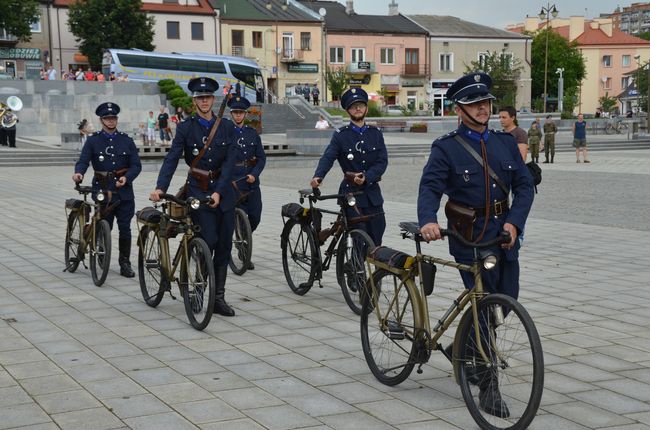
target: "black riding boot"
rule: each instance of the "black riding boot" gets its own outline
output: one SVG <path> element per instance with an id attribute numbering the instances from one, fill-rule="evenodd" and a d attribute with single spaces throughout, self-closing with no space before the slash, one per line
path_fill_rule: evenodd
<path id="1" fill-rule="evenodd" d="M 226 303 L 225 298 L 225 286 L 227 274 L 227 266 L 215 266 L 216 290 L 215 303 L 214 308 L 214 312 L 221 315 L 230 317 L 231 316 L 235 316 L 235 311 Z"/>
<path id="2" fill-rule="evenodd" d="M 502 418 L 508 418 L 510 415 L 509 410 L 505 402 L 501 396 L 498 385 L 498 375 L 497 370 L 492 367 L 488 368 L 487 366 L 478 366 L 477 369 L 481 369 L 477 372 L 480 376 L 479 387 L 479 405 L 484 411 L 491 415 Z"/>
<path id="3" fill-rule="evenodd" d="M 130 260 L 131 242 L 130 238 L 125 239 L 120 237 L 119 242 L 119 258 L 118 260 L 120 268 L 120 275 L 129 278 L 136 276 L 131 266 Z"/>
<path id="4" fill-rule="evenodd" d="M 554 163 L 554 155 L 552 155 L 551 158 L 551 163 Z"/>

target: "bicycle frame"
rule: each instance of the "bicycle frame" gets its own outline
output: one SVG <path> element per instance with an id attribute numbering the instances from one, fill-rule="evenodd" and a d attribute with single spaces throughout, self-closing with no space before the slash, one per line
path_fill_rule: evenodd
<path id="1" fill-rule="evenodd" d="M 426 337 L 426 347 L 430 351 L 442 348 L 438 341 L 469 303 L 471 304 L 476 339 L 480 338 L 479 322 L 476 302 L 486 295 L 483 288 L 480 265 L 477 256 L 471 265 L 463 264 L 422 254 L 420 242 L 416 241 L 416 255 L 414 259 L 415 264 L 411 264 L 409 268 L 403 269 L 392 267 L 387 264 L 369 257 L 366 260 L 369 272 L 372 273 L 373 266 L 386 270 L 398 276 L 401 283 L 396 287 L 398 292 L 401 288 L 408 288 L 412 292 L 411 296 L 416 298 L 414 305 L 414 325 L 415 331 L 411 334 L 414 340 L 423 333 Z M 432 329 L 429 314 L 427 297 L 425 293 L 422 277 L 419 277 L 419 290 L 415 283 L 415 279 L 422 271 L 422 262 L 437 264 L 472 273 L 474 277 L 475 286 L 472 290 L 464 289 Z M 379 321 L 382 321 L 382 330 L 387 330 L 387 315 L 381 315 L 378 306 L 373 306 Z M 482 342 L 477 342 L 480 355 L 485 362 L 489 362 L 488 356 L 483 349 Z M 377 301 L 374 279 L 370 276 L 371 289 L 373 302 Z M 399 295 L 395 293 L 387 309 L 392 309 Z"/>
<path id="2" fill-rule="evenodd" d="M 102 209 L 102 202 L 95 201 L 91 204 L 87 202 L 88 194 L 92 191 L 90 187 L 81 188 L 78 184 L 76 188 L 83 195 L 84 203 L 80 208 L 76 210 L 81 232 L 80 245 L 84 252 L 88 250 L 95 253 L 96 226 L 100 221 L 116 207 L 119 202 L 110 203 L 105 205 L 105 208 Z M 87 211 L 92 207 L 92 215 L 91 217 Z M 85 229 L 86 224 L 90 226 L 86 234 Z M 109 201 L 110 201 L 110 194 L 107 192 Z M 89 221 L 85 222 L 87 218 Z"/>

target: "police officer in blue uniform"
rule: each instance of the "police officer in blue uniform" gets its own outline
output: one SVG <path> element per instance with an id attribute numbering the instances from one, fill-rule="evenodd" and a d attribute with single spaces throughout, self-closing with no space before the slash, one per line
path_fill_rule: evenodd
<path id="1" fill-rule="evenodd" d="M 375 245 L 381 245 L 386 224 L 383 212 L 383 199 L 379 185 L 382 176 L 386 170 L 388 162 L 387 152 L 382 132 L 378 128 L 365 124 L 365 117 L 367 113 L 368 95 L 362 88 L 350 88 L 341 97 L 341 105 L 349 114 L 351 122 L 335 132 L 329 144 L 320 160 L 310 185 L 315 188 L 319 186 L 322 180 L 332 167 L 335 160 L 339 163 L 344 176 L 339 188 L 339 193 L 363 191 L 363 194 L 356 196 L 356 208 L 346 207 L 347 216 L 354 217 L 361 215 L 374 215 L 366 222 L 358 225 L 368 233 Z"/>
<path id="2" fill-rule="evenodd" d="M 109 192 L 111 199 L 107 204 L 120 201 L 113 211 L 105 217 L 112 229 L 115 216 L 119 230 L 119 257 L 120 275 L 131 278 L 135 276 L 130 261 L 131 242 L 132 238 L 130 225 L 135 211 L 134 193 L 132 183 L 142 170 L 137 148 L 133 140 L 125 133 L 117 131 L 118 115 L 121 109 L 116 103 L 107 102 L 99 105 L 95 112 L 100 119 L 102 130 L 94 133 L 87 138 L 75 167 L 75 172 L 72 178 L 74 182 L 81 182 L 88 168 L 91 163 L 95 174 L 92 183 L 93 187 Z"/>
<path id="3" fill-rule="evenodd" d="M 235 129 L 237 155 L 233 172 L 233 185 L 236 191 L 236 197 L 245 196 L 237 204 L 248 216 L 252 231 L 255 231 L 261 220 L 262 203 L 259 177 L 265 166 L 266 157 L 260 137 L 254 128 L 244 124 L 247 112 L 251 104 L 245 97 L 232 97 L 228 102 Z M 248 268 L 254 270 L 254 264 L 250 262 Z"/>
<path id="4" fill-rule="evenodd" d="M 213 254 L 216 282 L 216 299 L 214 312 L 226 316 L 235 316 L 235 311 L 225 302 L 225 286 L 227 274 L 227 267 L 230 257 L 234 227 L 234 217 L 235 197 L 231 181 L 236 152 L 233 123 L 228 118 L 222 118 L 212 142 L 195 166 L 195 170 L 188 175 L 186 182 L 187 195 L 201 199 L 209 197 L 213 200 L 207 207 L 203 206 L 198 210 L 191 212 L 193 222 L 201 227 L 199 234 L 206 242 Z M 189 80 L 188 88 L 192 95 L 197 115 L 186 119 L 179 123 L 171 147 L 162 164 L 157 181 L 156 189 L 149 195 L 152 201 L 158 201 L 161 194 L 167 191 L 180 159 L 184 158 L 186 164 L 191 167 L 192 163 L 206 144 L 211 129 L 218 117 L 213 113 L 214 93 L 220 85 L 214 80 L 205 76 Z M 200 171 L 209 173 L 202 179 Z"/>
<path id="5" fill-rule="evenodd" d="M 443 193 L 449 197 L 449 202 L 476 210 L 476 220 L 469 226 L 472 241 L 483 241 L 494 239 L 503 229 L 511 234 L 511 241 L 496 252 L 499 260 L 497 268 L 482 274 L 485 288 L 490 292 L 504 293 L 516 299 L 519 291 L 518 234 L 522 233 L 534 198 L 532 179 L 519 152 L 517 144 L 511 134 L 488 129 L 493 97 L 489 92 L 492 81 L 489 75 L 482 73 L 471 73 L 460 78 L 448 89 L 446 97 L 456 103 L 455 110 L 461 121 L 458 129 L 434 141 L 420 183 L 417 209 L 421 232 L 425 240 L 437 240 L 441 238 L 437 215 Z M 485 371 L 486 376 L 478 381 L 481 407 L 490 414 L 502 417 L 509 416 L 508 407 L 502 399 L 493 373 Z M 449 243 L 450 252 L 459 263 L 470 263 L 473 259 L 472 250 L 462 246 L 451 237 Z M 483 161 L 483 166 L 487 162 L 506 190 L 491 175 L 487 174 L 474 156 L 464 147 L 459 138 L 467 142 Z M 466 288 L 473 288 L 474 282 L 471 274 L 460 271 Z M 508 202 L 510 190 L 513 196 L 512 204 Z"/>

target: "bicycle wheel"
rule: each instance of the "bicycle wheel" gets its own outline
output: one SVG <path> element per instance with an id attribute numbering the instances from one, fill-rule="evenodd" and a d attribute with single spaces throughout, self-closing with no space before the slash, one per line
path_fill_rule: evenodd
<path id="1" fill-rule="evenodd" d="M 627 133 L 628 131 L 628 124 L 626 123 L 620 123 L 617 130 L 619 134 Z"/>
<path id="2" fill-rule="evenodd" d="M 93 281 L 96 286 L 101 286 L 104 282 L 107 276 L 110 265 L 111 251 L 111 230 L 108 221 L 101 219 L 96 225 L 94 249 L 90 254 L 90 268 Z"/>
<path id="3" fill-rule="evenodd" d="M 216 284 L 214 266 L 211 253 L 208 246 L 204 240 L 198 237 L 194 237 L 188 244 L 188 254 L 189 260 L 181 270 L 180 282 L 186 313 L 191 324 L 196 330 L 203 330 L 209 323 L 213 313 L 214 306 L 216 295 Z"/>
<path id="4" fill-rule="evenodd" d="M 304 295 L 312 286 L 316 276 L 317 266 L 319 263 L 318 254 L 318 250 L 312 229 L 306 224 L 290 219 L 285 224 L 281 237 L 282 261 L 285 277 L 289 286 L 294 293 L 300 295 Z"/>
<path id="5" fill-rule="evenodd" d="M 612 124 L 608 124 L 605 126 L 605 130 L 604 130 L 606 134 L 611 134 L 615 133 L 615 130 Z"/>
<path id="6" fill-rule="evenodd" d="M 374 292 L 368 291 L 368 299 L 364 299 L 360 321 L 362 347 L 367 364 L 375 377 L 384 384 L 391 386 L 401 383 L 409 376 L 414 367 L 416 350 L 414 341 L 415 337 L 415 330 L 414 305 L 411 290 L 405 285 L 400 283 L 400 278 L 396 275 L 380 268 L 372 274 Z"/>
<path id="7" fill-rule="evenodd" d="M 364 230 L 357 229 L 343 234 L 340 240 L 337 252 L 336 269 L 337 280 L 341 288 L 345 301 L 353 312 L 358 315 L 361 315 L 362 298 L 368 277 L 367 265 L 365 261 L 368 254 L 374 247 L 374 243 L 368 234 Z"/>
<path id="8" fill-rule="evenodd" d="M 68 215 L 65 242 L 64 255 L 66 270 L 71 273 L 76 271 L 83 257 L 83 252 L 81 247 L 82 237 L 82 228 L 80 224 L 80 212 L 74 211 Z"/>
<path id="9" fill-rule="evenodd" d="M 160 240 L 158 236 L 158 228 L 149 227 L 145 225 L 141 228 L 138 239 L 138 274 L 140 287 L 143 298 L 146 304 L 152 307 L 157 307 L 160 303 L 163 297 L 165 290 L 165 277 L 162 269 L 161 250 Z"/>
<path id="10" fill-rule="evenodd" d="M 480 343 L 490 362 L 486 362 L 481 358 L 475 333 L 475 324 L 471 308 L 465 312 L 458 327 L 458 333 L 454 342 L 454 367 L 463 397 L 471 415 L 482 429 L 525 429 L 534 419 L 542 397 L 544 372 L 543 355 L 540 339 L 532 319 L 522 305 L 511 297 L 501 294 L 490 294 L 478 302 L 477 307 Z"/>
<path id="11" fill-rule="evenodd" d="M 235 226 L 233 234 L 233 243 L 229 265 L 232 271 L 237 275 L 243 275 L 247 270 L 251 260 L 252 252 L 252 232 L 249 220 L 246 212 L 239 208 L 235 208 Z"/>

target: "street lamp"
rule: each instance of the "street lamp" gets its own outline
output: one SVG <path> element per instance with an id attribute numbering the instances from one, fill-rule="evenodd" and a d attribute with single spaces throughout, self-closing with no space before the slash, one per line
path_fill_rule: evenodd
<path id="1" fill-rule="evenodd" d="M 556 70 L 556 74 L 559 74 L 558 83 L 558 109 L 562 114 L 563 110 L 563 76 L 564 68 L 557 68 Z"/>
<path id="2" fill-rule="evenodd" d="M 541 21 L 546 17 L 546 24 L 545 28 L 546 32 L 545 51 L 545 58 L 544 81 L 544 112 L 548 111 L 547 110 L 547 100 L 548 96 L 547 91 L 547 83 L 548 61 L 548 49 L 549 31 L 549 26 L 550 16 L 556 18 L 558 14 L 556 7 L 554 4 L 547 3 L 547 7 L 543 7 L 538 15 Z"/>
<path id="3" fill-rule="evenodd" d="M 275 90 L 276 96 L 279 100 L 280 84 L 279 55 L 281 51 L 279 46 L 278 23 L 278 18 L 276 14 L 272 14 L 274 15 L 274 21 L 276 37 L 275 50 L 274 48 L 275 61 L 276 65 L 275 68 L 276 72 L 275 83 Z M 270 12 L 274 9 L 274 5 L 272 1 L 268 1 L 265 7 Z M 286 11 L 288 8 L 288 4 L 284 3 L 280 5 L 281 11 Z"/>
<path id="4" fill-rule="evenodd" d="M 640 63 L 640 55 L 635 55 L 634 58 L 636 60 L 637 66 L 637 70 L 635 86 L 636 92 L 637 90 L 636 105 L 637 115 L 640 116 L 640 113 L 641 109 L 640 105 L 641 97 L 640 99 L 639 78 L 641 68 Z"/>

